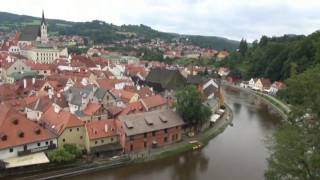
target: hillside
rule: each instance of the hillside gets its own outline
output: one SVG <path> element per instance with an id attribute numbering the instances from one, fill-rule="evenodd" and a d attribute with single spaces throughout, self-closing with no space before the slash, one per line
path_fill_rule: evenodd
<path id="1" fill-rule="evenodd" d="M 320 32 L 315 32 L 312 34 L 307 36 L 297 35 L 287 35 L 280 37 L 275 37 L 269 38 L 265 36 L 262 37 L 259 42 L 254 42 L 250 48 L 242 55 L 239 53 L 234 53 L 225 61 L 218 64 L 221 66 L 228 66 L 237 74 L 241 74 L 246 79 L 253 77 L 267 77 L 273 80 L 284 80 L 295 74 L 299 74 L 320 63 Z"/>
<path id="2" fill-rule="evenodd" d="M 191 44 L 197 45 L 203 48 L 208 48 L 208 47 L 220 50 L 226 49 L 230 50 L 234 50 L 238 47 L 239 43 L 238 41 L 230 40 L 225 38 L 212 36 L 202 36 L 184 35 L 172 33 L 162 32 L 153 29 L 145 25 L 127 25 L 117 26 L 112 24 L 97 20 L 89 22 L 73 22 L 61 20 L 52 19 L 48 19 L 47 21 L 49 25 L 49 33 L 53 34 L 68 35 L 80 35 L 89 37 L 92 40 L 97 43 L 106 43 L 127 38 L 131 38 L 136 37 L 143 38 L 147 40 L 154 38 L 159 38 L 165 40 L 170 40 L 173 38 L 178 38 L 180 37 L 187 38 Z M 4 12 L 0 12 L 0 31 L 5 31 L 18 30 L 22 28 L 27 25 L 35 25 L 40 23 L 40 17 L 35 17 L 23 15 L 18 15 Z"/>

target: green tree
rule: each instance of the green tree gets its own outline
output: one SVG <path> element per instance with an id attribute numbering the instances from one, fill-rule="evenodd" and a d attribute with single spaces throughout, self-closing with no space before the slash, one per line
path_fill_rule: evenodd
<path id="1" fill-rule="evenodd" d="M 78 145 L 72 144 L 64 144 L 63 147 L 65 150 L 71 154 L 75 155 L 76 158 L 81 157 L 82 153 L 82 151 L 76 146 Z"/>
<path id="2" fill-rule="evenodd" d="M 265 174 L 266 178 L 271 180 L 276 179 L 320 179 L 320 119 L 319 121 L 320 113 L 320 83 L 318 83 L 320 78 L 320 65 L 318 65 L 301 74 L 292 76 L 291 78 L 286 81 L 288 88 L 281 92 L 281 97 L 292 105 L 290 117 L 288 121 L 283 123 L 281 127 L 273 134 L 273 144 L 269 147 L 272 153 L 269 159 L 268 158 L 269 166 Z"/>
<path id="3" fill-rule="evenodd" d="M 212 113 L 210 108 L 202 104 L 203 98 L 202 94 L 199 92 L 195 86 L 188 86 L 182 90 L 178 91 L 176 95 L 177 100 L 176 105 L 177 110 L 182 117 L 186 123 L 188 123 L 192 125 L 197 129 L 207 121 L 208 121 Z"/>
<path id="4" fill-rule="evenodd" d="M 69 162 L 75 160 L 76 156 L 67 151 L 63 148 L 61 148 L 48 152 L 48 158 L 49 158 L 51 162 L 61 163 L 65 162 Z"/>
<path id="5" fill-rule="evenodd" d="M 247 51 L 248 47 L 247 43 L 245 39 L 242 39 L 240 42 L 239 47 L 239 51 L 242 56 L 246 56 L 245 55 Z"/>
<path id="6" fill-rule="evenodd" d="M 82 152 L 76 145 L 72 144 L 64 144 L 63 147 L 53 150 L 47 153 L 48 157 L 49 158 L 51 162 L 62 163 L 67 162 L 71 162 L 75 160 L 80 157 L 81 157 L 82 153 Z"/>

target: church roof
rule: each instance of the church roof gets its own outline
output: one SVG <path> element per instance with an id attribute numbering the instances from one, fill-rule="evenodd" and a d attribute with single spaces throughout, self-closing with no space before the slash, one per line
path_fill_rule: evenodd
<path id="1" fill-rule="evenodd" d="M 38 36 L 40 36 L 40 29 L 38 25 L 31 25 L 27 26 L 22 30 L 20 38 L 20 41 L 35 41 Z"/>
<path id="2" fill-rule="evenodd" d="M 42 11 L 42 15 L 41 26 L 43 24 L 47 25 L 44 15 L 44 11 Z"/>

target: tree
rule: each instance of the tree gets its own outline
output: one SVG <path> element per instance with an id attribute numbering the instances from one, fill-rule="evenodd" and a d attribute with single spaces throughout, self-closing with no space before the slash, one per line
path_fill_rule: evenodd
<path id="1" fill-rule="evenodd" d="M 65 150 L 71 154 L 75 155 L 76 158 L 81 157 L 82 153 L 82 152 L 76 145 L 72 144 L 64 144 L 63 147 Z"/>
<path id="2" fill-rule="evenodd" d="M 48 158 L 49 158 L 51 162 L 61 163 L 65 162 L 69 162 L 75 160 L 75 158 L 76 158 L 74 154 L 72 154 L 64 149 L 65 148 L 61 148 L 48 152 Z"/>
<path id="3" fill-rule="evenodd" d="M 63 147 L 56 149 L 47 153 L 48 157 L 49 158 L 51 162 L 61 163 L 74 161 L 75 160 L 80 157 L 81 157 L 82 153 L 81 151 L 76 145 L 72 144 L 64 144 Z"/>
<path id="4" fill-rule="evenodd" d="M 277 179 L 320 179 L 320 156 L 319 145 L 310 142 L 320 143 L 318 138 L 320 134 L 319 132 L 315 134 L 311 134 L 302 127 L 300 126 L 286 124 L 274 133 L 274 143 L 271 147 L 271 150 L 274 152 L 268 160 L 269 164 L 269 167 L 265 175 L 266 179 L 274 180 Z"/>
<path id="5" fill-rule="evenodd" d="M 266 178 L 271 180 L 276 179 L 320 179 L 320 119 L 319 121 L 320 113 L 320 83 L 318 83 L 320 78 L 320 65 L 317 65 L 301 74 L 293 76 L 286 81 L 288 88 L 281 92 L 281 97 L 294 106 L 291 109 L 292 112 L 289 117 L 289 120 L 283 124 L 278 130 L 276 130 L 273 136 L 273 142 L 271 146 L 270 145 L 271 155 L 269 159 L 268 158 L 269 166 L 265 174 Z"/>
<path id="6" fill-rule="evenodd" d="M 248 47 L 247 43 L 245 39 L 242 39 L 240 42 L 239 47 L 239 51 L 242 56 L 246 56 L 245 55 L 247 51 Z"/>
<path id="7" fill-rule="evenodd" d="M 196 127 L 197 129 L 207 121 L 208 121 L 212 113 L 210 108 L 202 104 L 203 97 L 201 93 L 199 92 L 195 86 L 188 86 L 182 90 L 178 91 L 176 95 L 177 100 L 176 105 L 177 110 L 184 120 L 186 122 Z"/>

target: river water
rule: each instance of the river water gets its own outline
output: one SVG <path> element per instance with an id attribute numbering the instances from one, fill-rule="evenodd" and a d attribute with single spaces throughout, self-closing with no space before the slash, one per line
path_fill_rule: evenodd
<path id="1" fill-rule="evenodd" d="M 196 179 L 211 180 L 215 179 L 218 180 L 255 180 L 264 179 L 263 175 L 267 165 L 268 150 L 266 149 L 267 137 L 271 135 L 281 118 L 269 108 L 261 101 L 244 92 L 234 89 L 225 89 L 225 101 L 230 106 L 234 113 L 233 126 L 229 126 L 224 132 L 213 139 L 200 151 L 187 152 L 178 156 L 162 160 L 112 169 L 102 171 L 73 177 L 66 179 L 101 180 L 140 180 L 144 179 L 151 180 L 198 180 Z"/>

